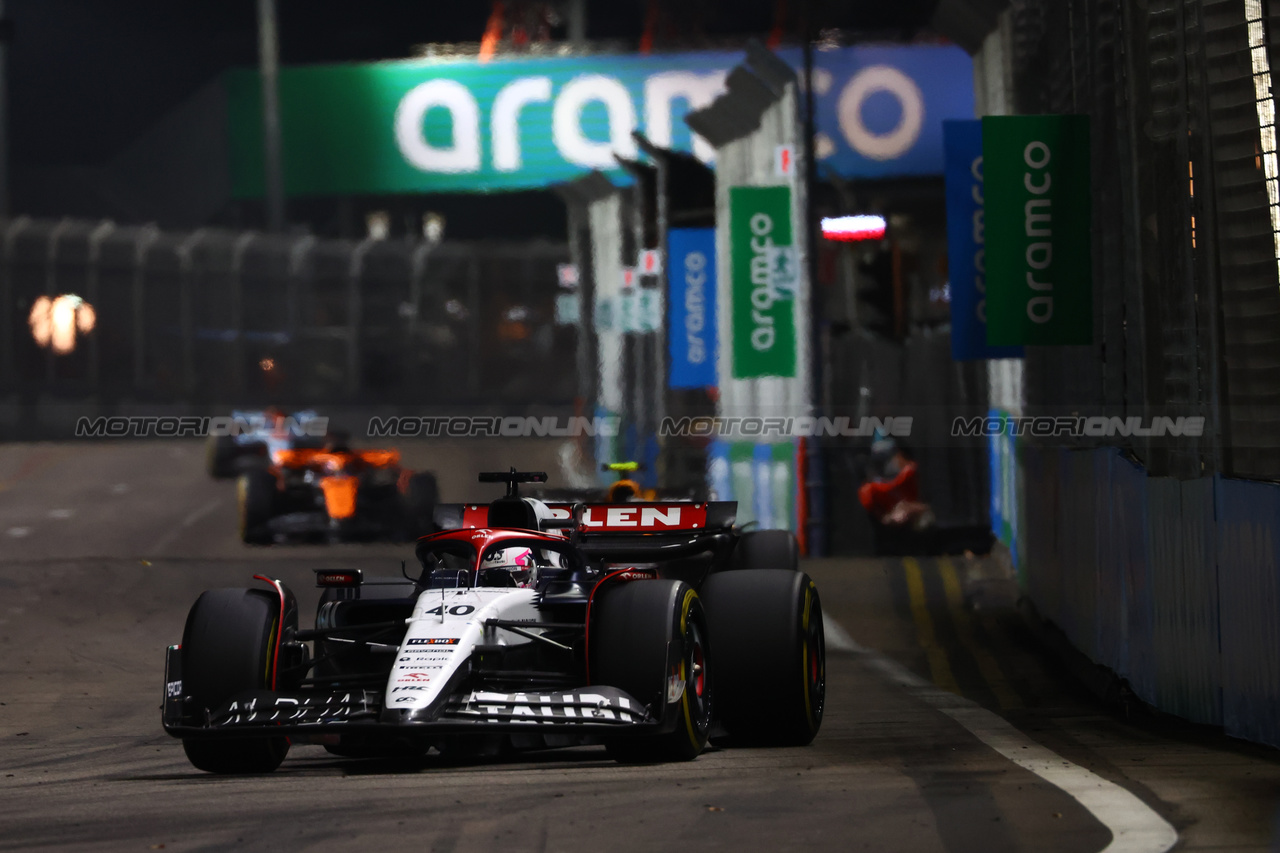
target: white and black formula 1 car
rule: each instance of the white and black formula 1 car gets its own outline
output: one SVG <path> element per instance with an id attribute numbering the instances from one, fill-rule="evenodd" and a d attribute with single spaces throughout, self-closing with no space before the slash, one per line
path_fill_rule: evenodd
<path id="1" fill-rule="evenodd" d="M 795 539 L 786 531 L 743 532 L 734 526 L 735 503 L 630 503 L 614 505 L 554 505 L 518 496 L 518 483 L 545 482 L 545 474 L 512 472 L 480 475 L 481 482 L 508 482 L 507 496 L 487 505 L 442 505 L 435 516 L 442 530 L 417 541 L 420 573 L 374 580 L 354 570 L 317 570 L 321 596 L 313 629 L 299 628 L 296 598 L 283 583 L 258 576 L 265 589 L 209 589 L 189 612 L 181 644 L 168 648 L 162 723 L 198 769 L 219 773 L 269 772 L 279 766 L 292 744 L 319 743 L 338 756 L 420 756 L 430 748 L 463 755 L 497 749 L 601 744 L 622 761 L 693 760 L 713 735 L 736 743 L 805 745 L 821 725 L 825 692 L 825 648 L 819 591 L 797 565 Z"/>

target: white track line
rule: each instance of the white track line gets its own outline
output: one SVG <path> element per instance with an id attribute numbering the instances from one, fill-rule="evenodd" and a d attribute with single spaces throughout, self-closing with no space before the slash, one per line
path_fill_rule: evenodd
<path id="1" fill-rule="evenodd" d="M 1102 853 L 1165 853 L 1177 843 L 1178 835 L 1174 827 L 1128 790 L 1069 761 L 1028 737 L 998 715 L 964 698 L 938 688 L 894 661 L 861 646 L 836 622 L 824 614 L 824 633 L 829 646 L 864 656 L 870 666 L 917 698 L 952 718 L 997 753 L 1063 791 L 1076 800 L 1112 832 L 1112 840 Z"/>
<path id="2" fill-rule="evenodd" d="M 824 613 L 823 618 L 824 637 L 827 647 L 842 651 L 852 652 L 860 654 L 869 654 L 868 650 L 861 646 L 850 636 L 846 630 L 833 619 Z"/>
<path id="3" fill-rule="evenodd" d="M 163 550 L 180 536 L 184 531 L 192 526 L 197 522 L 217 509 L 222 504 L 222 498 L 215 498 L 193 511 L 156 543 L 148 553 L 153 555 Z"/>

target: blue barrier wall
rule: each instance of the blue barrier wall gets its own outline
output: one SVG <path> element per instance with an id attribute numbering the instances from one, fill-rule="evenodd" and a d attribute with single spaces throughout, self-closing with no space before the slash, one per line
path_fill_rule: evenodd
<path id="1" fill-rule="evenodd" d="M 1230 735 L 1280 746 L 1280 558 L 1276 533 L 1280 520 L 1280 484 L 1213 478 L 1185 481 L 1151 476 L 1139 465 L 1112 449 L 1072 450 L 1021 447 L 1020 460 L 1027 485 L 1022 501 L 1025 520 L 1023 588 L 1043 616 L 1058 626 L 1078 649 L 1127 680 L 1135 695 L 1157 708 L 1199 723 L 1222 725 Z"/>
<path id="2" fill-rule="evenodd" d="M 1211 479 L 1180 481 L 1164 478 L 1148 479 L 1149 520 L 1148 535 L 1152 585 L 1153 638 L 1155 649 L 1155 705 L 1167 711 L 1197 722 L 1222 725 L 1221 658 L 1219 648 L 1218 539 L 1214 502 L 1215 482 Z"/>
<path id="3" fill-rule="evenodd" d="M 1107 544 L 1111 553 L 1121 561 L 1114 569 L 1123 573 L 1125 634 L 1124 670 L 1134 692 L 1145 700 L 1154 704 L 1156 695 L 1155 654 L 1153 627 L 1155 621 L 1152 570 L 1147 551 L 1149 518 L 1147 496 L 1148 480 L 1144 470 L 1113 453 L 1107 453 L 1111 478 L 1111 529 Z"/>
<path id="4" fill-rule="evenodd" d="M 1280 746 L 1280 596 L 1277 591 L 1276 526 L 1280 516 L 1280 486 L 1267 483 L 1218 479 L 1216 507 L 1219 533 L 1217 555 L 1220 614 L 1220 644 L 1223 724 L 1231 734 Z"/>
<path id="5" fill-rule="evenodd" d="M 1091 657 L 1116 671 L 1127 673 L 1129 668 L 1129 635 L 1127 615 L 1131 585 L 1128 581 L 1125 552 L 1111 546 L 1112 536 L 1119 526 L 1117 520 L 1111 516 L 1109 496 L 1114 469 L 1128 464 L 1112 454 L 1091 454 L 1098 493 L 1090 497 L 1089 505 L 1097 529 L 1105 532 L 1097 544 L 1096 555 L 1098 565 L 1097 588 L 1098 611 L 1096 617 L 1097 652 Z"/>

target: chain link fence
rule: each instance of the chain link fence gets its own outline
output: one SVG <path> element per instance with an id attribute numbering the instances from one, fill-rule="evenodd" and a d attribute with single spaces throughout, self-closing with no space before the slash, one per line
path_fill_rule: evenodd
<path id="1" fill-rule="evenodd" d="M 1027 405 L 1079 410 L 1104 404 L 1108 414 L 1144 417 L 1165 412 L 1206 418 L 1204 436 L 1155 443 L 1135 437 L 1130 449 L 1152 474 L 1188 478 L 1210 473 L 1269 478 L 1280 476 L 1280 373 L 1280 295 L 1268 195 L 1266 145 L 1260 132 L 1258 101 L 1244 0 L 1018 0 L 1012 4 L 1015 100 L 1018 113 L 1079 113 L 1091 116 L 1094 172 L 1094 237 L 1095 341 L 1088 351 L 1066 357 L 1056 348 L 1030 349 L 1026 361 Z"/>
<path id="2" fill-rule="evenodd" d="M 474 405 L 570 404 L 577 393 L 575 327 L 555 325 L 556 265 L 569 259 L 566 245 L 546 242 L 488 243 L 324 240 L 211 230 L 178 233 L 73 220 L 47 221 L 18 218 L 0 224 L 0 392 L 23 401 L 48 400 L 184 404 L 209 407 L 287 402 L 293 405 Z M 34 333 L 51 299 L 74 294 L 92 306 L 94 329 L 79 334 L 72 352 L 60 353 Z"/>

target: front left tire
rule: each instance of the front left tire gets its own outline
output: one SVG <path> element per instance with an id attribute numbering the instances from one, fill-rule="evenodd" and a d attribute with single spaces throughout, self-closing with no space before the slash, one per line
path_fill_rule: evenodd
<path id="1" fill-rule="evenodd" d="M 276 477 L 267 470 L 251 470 L 241 475 L 237 483 L 238 495 L 239 530 L 242 541 L 247 544 L 266 545 L 272 542 L 270 522 L 275 513 L 278 492 Z"/>

